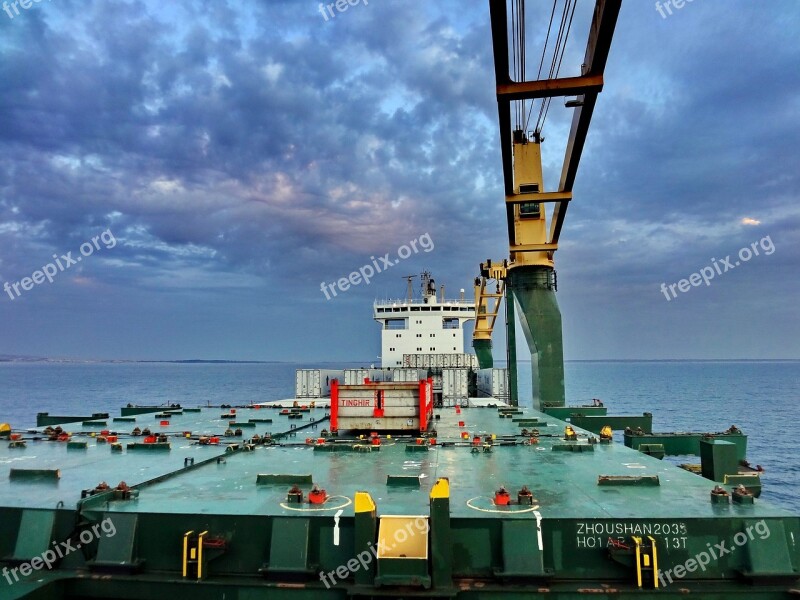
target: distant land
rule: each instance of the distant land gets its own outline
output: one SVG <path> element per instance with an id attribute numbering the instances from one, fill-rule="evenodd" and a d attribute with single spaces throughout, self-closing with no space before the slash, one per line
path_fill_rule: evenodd
<path id="1" fill-rule="evenodd" d="M 287 362 L 285 361 L 232 360 L 204 359 L 160 360 L 136 360 L 114 359 L 88 359 L 60 358 L 29 356 L 11 355 L 0 354 L 0 362 L 29 363 L 119 363 L 159 363 L 182 364 L 273 364 Z"/>
<path id="2" fill-rule="evenodd" d="M 19 355 L 0 354 L 0 363 L 42 363 L 65 364 L 188 364 L 294 364 L 307 363 L 310 369 L 320 365 L 337 364 L 373 364 L 371 360 L 323 361 L 315 360 L 299 361 L 258 360 L 192 359 L 154 360 L 122 359 L 90 359 L 46 357 Z M 770 359 L 725 358 L 703 359 L 688 358 L 672 359 L 566 359 L 564 363 L 629 363 L 646 362 L 650 363 L 693 362 L 800 362 L 800 359 L 790 358 L 782 359 L 776 358 Z M 506 361 L 502 360 L 495 360 L 496 365 L 505 365 Z M 531 360 L 518 360 L 519 363 L 529 363 Z"/>

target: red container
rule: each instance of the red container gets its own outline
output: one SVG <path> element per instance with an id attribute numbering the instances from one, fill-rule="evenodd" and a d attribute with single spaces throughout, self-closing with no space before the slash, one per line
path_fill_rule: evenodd
<path id="1" fill-rule="evenodd" d="M 465 422 L 463 421 L 459 421 L 458 424 L 459 427 L 463 427 L 465 426 Z"/>
<path id="2" fill-rule="evenodd" d="M 100 435 L 104 436 L 108 436 L 110 433 L 110 431 L 106 429 L 105 429 L 100 432 Z"/>
<path id="3" fill-rule="evenodd" d="M 153 444 L 157 442 L 157 438 L 158 437 L 150 435 L 152 436 L 148 436 L 143 439 L 143 443 L 148 444 Z"/>
<path id="4" fill-rule="evenodd" d="M 209 439 L 209 444 L 211 444 L 218 445 L 220 441 L 220 438 L 215 436 L 210 438 Z"/>
<path id="5" fill-rule="evenodd" d="M 106 437 L 107 442 L 110 443 L 117 443 L 118 439 L 118 436 L 114 435 L 110 435 Z"/>
<path id="6" fill-rule="evenodd" d="M 22 434 L 17 433 L 13 433 L 10 435 L 10 439 L 13 441 L 20 440 L 22 436 Z"/>
<path id="7" fill-rule="evenodd" d="M 236 414 L 236 409 L 230 409 L 230 414 Z"/>
<path id="8" fill-rule="evenodd" d="M 169 426 L 170 422 L 171 421 L 166 420 L 162 420 L 161 422 L 160 420 L 160 425 L 163 426 Z"/>

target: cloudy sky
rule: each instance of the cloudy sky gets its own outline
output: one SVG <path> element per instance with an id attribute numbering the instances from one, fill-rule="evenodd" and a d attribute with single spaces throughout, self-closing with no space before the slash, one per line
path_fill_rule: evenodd
<path id="1" fill-rule="evenodd" d="M 430 269 L 451 295 L 470 289 L 480 261 L 507 253 L 488 7 L 486 1 L 365 0 L 331 16 L 310 0 L 220 0 L 132 1 L 48 0 L 0 12 L 0 285 L 10 284 L 0 295 L 0 354 L 143 359 L 372 360 L 379 354 L 378 327 L 370 318 L 373 299 L 403 295 L 406 275 Z M 742 0 L 697 0 L 662 17 L 651 1 L 625 1 L 556 260 L 567 358 L 799 358 L 800 170 L 800 4 L 793 0 L 754 3 Z M 372 279 L 326 300 L 320 283 L 334 281 L 426 234 L 432 243 Z M 570 112 L 555 100 L 544 127 L 544 162 L 550 189 L 558 180 Z M 580 0 L 561 74 L 579 73 L 593 3 Z M 552 2 L 529 2 L 528 64 L 538 63 Z M 727 258 L 740 265 L 667 300 L 661 289 Z M 23 287 L 22 281 L 55 260 L 56 274 Z M 755 242 L 760 254 L 740 261 L 739 250 Z"/>

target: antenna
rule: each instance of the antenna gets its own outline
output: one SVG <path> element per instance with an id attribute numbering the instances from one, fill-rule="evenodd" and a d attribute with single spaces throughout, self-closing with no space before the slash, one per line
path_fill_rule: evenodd
<path id="1" fill-rule="evenodd" d="M 401 278 L 406 279 L 407 283 L 407 298 L 409 302 L 413 300 L 413 279 L 416 278 L 416 275 L 406 275 Z"/>

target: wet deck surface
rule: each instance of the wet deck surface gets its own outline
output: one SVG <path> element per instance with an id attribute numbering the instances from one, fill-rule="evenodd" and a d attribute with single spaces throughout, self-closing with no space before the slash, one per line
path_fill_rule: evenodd
<path id="1" fill-rule="evenodd" d="M 274 423 L 257 423 L 255 428 L 243 427 L 243 438 L 223 438 L 221 446 L 203 446 L 181 435 L 222 435 L 229 425 L 220 408 L 203 408 L 201 412 L 171 416 L 168 427 L 159 425 L 163 419 L 150 414 L 136 416 L 136 422 L 114 423 L 109 418 L 107 427 L 69 424 L 63 428 L 73 433 L 73 441 L 89 441 L 86 450 L 68 450 L 65 443 L 33 440 L 34 435 L 26 432 L 27 448 L 10 449 L 5 441 L 0 447 L 0 506 L 53 508 L 60 502 L 72 508 L 80 498 L 81 490 L 94 488 L 102 480 L 114 486 L 122 480 L 132 486 L 176 471 L 167 479 L 141 488 L 138 500 L 112 503 L 109 510 L 143 512 L 287 515 L 298 514 L 298 508 L 286 503 L 288 484 L 256 485 L 257 474 L 311 475 L 314 482 L 326 489 L 330 497 L 325 506 L 310 513 L 324 515 L 341 510 L 352 516 L 355 491 L 369 491 L 382 514 L 428 514 L 429 490 L 438 477 L 448 477 L 451 484 L 451 513 L 454 518 L 500 518 L 512 512 L 538 513 L 545 518 L 584 519 L 686 519 L 716 516 L 789 516 L 786 512 L 756 500 L 755 506 L 713 507 L 708 496 L 715 483 L 623 446 L 620 435 L 611 445 L 597 444 L 587 452 L 555 451 L 552 446 L 568 444 L 563 439 L 565 423 L 528 408 L 512 418 L 502 418 L 496 408 L 437 409 L 436 445 L 423 452 L 407 452 L 408 438 L 383 438 L 379 452 L 314 451 L 305 438 L 316 440 L 327 421 L 303 430 L 271 447 L 257 446 L 253 452 L 225 453 L 225 442 L 240 444 L 254 434 L 279 433 L 324 419 L 328 409 L 320 406 L 291 421 L 276 408 L 237 409 L 236 422 L 272 418 Z M 143 439 L 129 436 L 136 426 L 170 435 L 171 451 L 129 451 L 126 444 Z M 495 490 L 503 484 L 515 499 L 517 491 L 525 485 L 534 493 L 534 506 L 495 507 L 491 501 Z M 659 487 L 598 486 L 600 475 L 621 476 L 658 475 Z M 61 470 L 58 481 L 8 480 L 11 468 Z M 125 451 L 116 454 L 89 434 L 105 428 L 118 432 Z M 420 487 L 387 487 L 387 475 L 420 477 Z M 490 452 L 472 452 L 472 436 L 497 436 Z M 538 444 L 523 445 L 522 427 L 539 430 Z M 219 456 L 223 459 L 183 472 L 184 460 L 192 457 L 196 463 Z M 546 425 L 519 424 L 514 419 L 537 419 Z M 578 444 L 586 444 L 590 434 L 579 430 Z M 300 511 L 312 511 L 306 503 Z"/>

